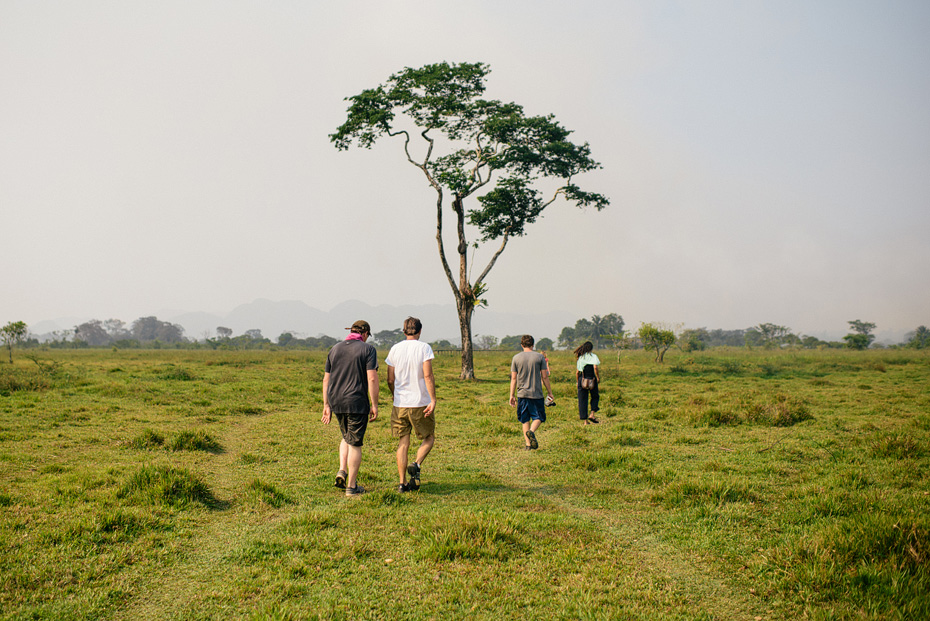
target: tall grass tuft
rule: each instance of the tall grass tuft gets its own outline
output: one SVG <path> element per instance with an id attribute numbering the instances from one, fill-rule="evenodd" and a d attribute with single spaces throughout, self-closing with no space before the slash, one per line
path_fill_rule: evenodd
<path id="1" fill-rule="evenodd" d="M 191 381 L 196 379 L 196 376 L 188 370 L 177 366 L 171 365 L 159 373 L 160 378 L 168 380 L 181 381 Z"/>
<path id="2" fill-rule="evenodd" d="M 777 395 L 774 403 L 744 403 L 746 419 L 750 422 L 773 427 L 788 427 L 813 418 L 806 404 L 785 395 Z"/>
<path id="3" fill-rule="evenodd" d="M 601 450 L 588 450 L 575 453 L 572 458 L 575 467 L 588 472 L 595 472 L 614 469 L 625 461 L 624 454 Z"/>
<path id="4" fill-rule="evenodd" d="M 715 505 L 721 505 L 727 503 L 754 503 L 760 501 L 760 497 L 752 490 L 740 484 L 717 479 L 709 480 L 677 480 L 670 483 L 662 490 L 653 495 L 653 499 L 667 508 L 710 504 Z"/>
<path id="5" fill-rule="evenodd" d="M 422 526 L 420 535 L 422 543 L 420 554 L 424 558 L 436 561 L 471 560 L 484 560 L 489 559 L 504 561 L 529 549 L 519 528 L 504 513 L 490 511 L 468 512 L 457 511 L 450 515 L 443 515 Z"/>
<path id="6" fill-rule="evenodd" d="M 738 413 L 730 410 L 714 407 L 702 408 L 692 415 L 692 422 L 697 425 L 712 427 L 731 426 L 739 425 L 742 421 Z"/>
<path id="7" fill-rule="evenodd" d="M 150 516 L 139 516 L 122 509 L 114 509 L 101 514 L 96 517 L 91 535 L 95 544 L 109 544 L 130 541 L 153 531 L 165 530 L 166 526 L 158 520 Z"/>
<path id="8" fill-rule="evenodd" d="M 132 448 L 143 450 L 148 449 L 159 448 L 163 446 L 165 441 L 163 435 L 151 429 L 144 429 L 137 437 L 130 441 L 128 445 Z"/>
<path id="9" fill-rule="evenodd" d="M 920 458 L 926 454 L 925 447 L 915 438 L 908 434 L 885 434 L 873 441 L 871 448 L 872 455 L 876 457 L 896 459 L 903 459 Z"/>
<path id="10" fill-rule="evenodd" d="M 197 503 L 211 507 L 215 506 L 219 503 L 205 482 L 197 475 L 186 469 L 174 468 L 166 466 L 144 466 L 125 481 L 117 493 L 117 498 L 139 501 L 150 504 L 184 507 L 192 503 Z"/>
<path id="11" fill-rule="evenodd" d="M 222 452 L 222 448 L 218 441 L 208 434 L 201 430 L 196 431 L 183 431 L 174 436 L 168 444 L 167 448 L 173 451 L 204 451 L 214 453 L 218 453 Z"/>
<path id="12" fill-rule="evenodd" d="M 9 396 L 13 393 L 19 391 L 41 391 L 49 389 L 52 384 L 50 376 L 40 369 L 25 369 L 14 367 L 0 365 L 0 396 Z"/>
<path id="13" fill-rule="evenodd" d="M 742 371 L 742 365 L 739 361 L 735 360 L 731 360 L 727 359 L 720 362 L 720 372 L 724 375 L 739 375 Z"/>
<path id="14" fill-rule="evenodd" d="M 261 503 L 275 508 L 279 508 L 289 504 L 293 504 L 295 501 L 279 490 L 273 485 L 262 481 L 258 479 L 254 479 L 248 486 L 247 489 L 251 497 L 257 500 Z"/>

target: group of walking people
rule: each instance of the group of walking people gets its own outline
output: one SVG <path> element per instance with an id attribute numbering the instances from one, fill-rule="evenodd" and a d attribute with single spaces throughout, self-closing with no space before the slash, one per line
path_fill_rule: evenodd
<path id="1" fill-rule="evenodd" d="M 351 498 L 367 491 L 357 482 L 367 424 L 378 417 L 379 384 L 377 350 L 368 341 L 371 335 L 370 324 L 360 319 L 350 327 L 348 338 L 332 347 L 326 359 L 322 388 L 323 408 L 322 423 L 329 424 L 335 414 L 342 437 L 339 448 L 339 467 L 333 484 Z M 392 394 L 391 433 L 398 441 L 396 459 L 399 482 L 396 489 L 400 493 L 419 490 L 421 482 L 421 466 L 435 444 L 436 389 L 432 365 L 434 354 L 429 344 L 421 341 L 422 324 L 418 318 L 408 317 L 403 324 L 404 340 L 392 346 L 386 358 L 388 387 Z M 525 450 L 536 450 L 539 445 L 536 433 L 546 418 L 546 407 L 556 405 L 549 377 L 548 358 L 533 349 L 535 342 L 531 335 L 521 337 L 521 351 L 512 358 L 509 404 L 516 409 L 517 417 L 522 426 Z M 579 418 L 585 425 L 599 423 L 596 415 L 599 405 L 599 361 L 589 341 L 575 349 Z M 408 462 L 412 433 L 420 440 L 413 462 Z"/>

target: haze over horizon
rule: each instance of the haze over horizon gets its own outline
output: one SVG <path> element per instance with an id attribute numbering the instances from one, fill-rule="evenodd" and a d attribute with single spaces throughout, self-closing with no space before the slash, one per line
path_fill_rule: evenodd
<path id="1" fill-rule="evenodd" d="M 415 316 L 423 320 L 425 337 L 429 341 L 447 340 L 460 344 L 459 328 L 454 304 L 407 305 L 397 306 L 384 304 L 373 306 L 359 300 L 346 300 L 328 309 L 315 308 L 301 301 L 292 300 L 278 301 L 257 299 L 226 311 L 190 311 L 167 309 L 145 315 L 182 326 L 186 337 L 195 340 L 215 337 L 219 326 L 231 329 L 235 337 L 255 328 L 272 341 L 285 332 L 301 338 L 325 336 L 341 338 L 351 320 L 364 319 L 370 322 L 374 333 L 399 329 L 407 316 Z M 573 327 L 580 317 L 565 311 L 550 311 L 543 313 L 509 313 L 487 308 L 477 310 L 472 324 L 474 337 L 493 336 L 499 339 L 507 336 L 531 333 L 538 339 L 549 338 L 556 342 L 563 327 Z M 30 326 L 32 335 L 47 338 L 63 331 L 67 332 L 84 322 L 100 317 L 72 317 L 44 320 Z M 891 345 L 905 341 L 907 332 L 879 328 L 875 330 L 876 344 Z M 791 331 L 800 336 L 811 336 L 828 341 L 838 341 L 850 331 L 847 326 L 841 329 L 812 332 Z M 744 330 L 753 326 L 696 326 L 714 330 Z M 629 324 L 624 317 L 626 331 L 635 332 L 640 324 Z M 128 328 L 138 317 L 130 319 L 115 317 L 125 322 Z M 667 326 L 677 330 L 688 327 L 679 324 Z"/>
<path id="2" fill-rule="evenodd" d="M 577 179 L 581 187 L 608 195 L 612 205 L 599 214 L 554 204 L 523 238 L 513 239 L 488 278 L 488 310 L 517 316 L 561 312 L 577 318 L 617 312 L 634 328 L 646 320 L 732 330 L 770 321 L 810 335 L 846 333 L 848 320 L 861 319 L 898 335 L 930 322 L 930 116 L 930 4 L 915 1 L 783 3 L 620 1 L 461 3 L 169 2 L 0 3 L 0 207 L 8 269 L 4 271 L 0 323 L 74 317 L 135 319 L 169 309 L 223 313 L 256 299 L 297 300 L 324 311 L 352 298 L 373 306 L 450 305 L 454 301 L 436 255 L 433 194 L 393 142 L 338 153 L 327 138 L 345 119 L 346 97 L 382 83 L 400 69 L 444 61 L 489 63 L 488 97 L 522 104 L 529 114 L 554 114 L 604 167 Z M 491 256 L 488 249 L 476 253 L 479 267 Z"/>

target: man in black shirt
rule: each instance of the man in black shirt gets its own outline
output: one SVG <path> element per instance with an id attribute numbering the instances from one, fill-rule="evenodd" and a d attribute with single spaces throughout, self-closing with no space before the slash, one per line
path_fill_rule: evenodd
<path id="1" fill-rule="evenodd" d="M 357 496 L 366 492 L 357 482 L 357 475 L 361 461 L 363 441 L 368 422 L 377 419 L 379 384 L 377 354 L 375 347 L 367 343 L 371 330 L 367 321 L 356 321 L 350 329 L 350 333 L 346 340 L 335 345 L 330 351 L 326 361 L 323 382 L 323 393 L 324 407 L 321 421 L 328 425 L 334 413 L 338 421 L 342 437 L 339 451 L 340 465 L 335 482 L 336 487 L 345 489 L 346 496 Z"/>

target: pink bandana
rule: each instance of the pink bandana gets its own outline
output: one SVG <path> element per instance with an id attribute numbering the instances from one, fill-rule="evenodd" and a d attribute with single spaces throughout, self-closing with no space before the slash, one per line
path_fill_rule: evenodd
<path id="1" fill-rule="evenodd" d="M 362 334 L 351 332 L 348 335 L 345 340 L 363 340 Z"/>

